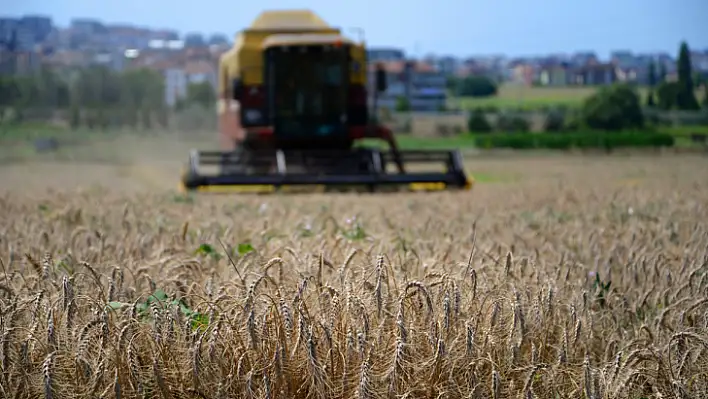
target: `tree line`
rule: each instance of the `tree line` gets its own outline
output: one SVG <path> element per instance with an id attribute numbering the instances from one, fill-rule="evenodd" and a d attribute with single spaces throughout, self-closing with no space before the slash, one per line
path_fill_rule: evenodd
<path id="1" fill-rule="evenodd" d="M 542 131 L 549 132 L 600 131 L 613 132 L 631 130 L 639 130 L 661 126 L 669 126 L 674 123 L 671 118 L 664 110 L 657 107 L 645 107 L 642 103 L 641 96 L 636 87 L 625 83 L 616 83 L 612 85 L 599 87 L 596 92 L 584 100 L 579 108 L 556 107 L 546 110 L 545 123 Z M 507 132 L 530 132 L 531 124 L 528 118 L 528 113 L 506 111 L 490 112 L 482 107 L 477 107 L 469 115 L 467 127 L 470 132 L 477 133 Z M 708 104 L 703 112 L 696 112 L 691 124 L 702 125 L 708 125 Z M 490 123 L 489 114 L 495 115 L 496 123 Z M 669 109 L 681 109 L 677 107 Z"/>
<path id="2" fill-rule="evenodd" d="M 480 109 L 472 113 L 468 120 L 468 130 L 476 135 L 476 145 L 482 148 L 498 148 L 531 149 L 535 148 L 564 149 L 578 148 L 585 149 L 596 149 L 603 148 L 609 151 L 616 148 L 627 147 L 672 147 L 676 140 L 672 134 L 662 130 L 666 123 L 650 113 L 642 106 L 641 98 L 635 87 L 625 83 L 619 83 L 603 87 L 584 101 L 580 109 L 567 112 L 557 110 L 547 114 L 542 133 L 532 134 L 529 119 L 516 115 L 500 115 L 493 127 L 485 113 Z M 708 112 L 703 123 L 708 125 Z M 503 134 L 488 134 L 496 131 Z"/>
<path id="3" fill-rule="evenodd" d="M 167 96 L 164 77 L 160 72 L 146 68 L 128 70 L 117 72 L 102 66 L 92 66 L 87 68 L 63 71 L 44 66 L 34 73 L 22 75 L 0 75 L 0 122 L 22 122 L 28 120 L 48 120 L 60 115 L 61 119 L 68 120 L 72 127 L 104 128 L 113 127 L 125 127 L 149 129 L 155 126 L 167 127 L 169 110 L 166 100 Z M 180 109 L 193 104 L 212 108 L 216 97 L 213 87 L 208 82 L 188 84 L 185 98 L 179 98 L 175 106 Z"/>
<path id="4" fill-rule="evenodd" d="M 680 47 L 679 54 L 677 61 L 677 79 L 673 81 L 667 81 L 665 68 L 661 65 L 658 71 L 655 63 L 652 62 L 649 67 L 649 82 L 650 90 L 647 100 L 647 106 L 654 108 L 654 107 L 665 110 L 698 110 L 702 107 L 695 95 L 695 89 L 701 86 L 704 86 L 704 97 L 702 100 L 702 105 L 708 108 L 708 80 L 703 76 L 694 73 L 692 69 L 689 47 L 686 42 L 682 42 Z"/>

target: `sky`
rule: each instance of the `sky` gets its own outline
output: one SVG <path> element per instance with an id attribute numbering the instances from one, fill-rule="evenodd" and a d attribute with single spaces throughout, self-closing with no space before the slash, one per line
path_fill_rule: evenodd
<path id="1" fill-rule="evenodd" d="M 391 46 L 405 49 L 412 56 L 430 54 L 463 56 L 500 54 L 516 56 L 594 51 L 604 58 L 613 50 L 630 50 L 636 52 L 665 51 L 675 56 L 682 40 L 687 41 L 691 49 L 708 49 L 708 0 L 542 0 L 538 1 L 508 0 L 481 1 L 477 0 L 370 0 L 350 1 L 310 0 L 256 0 L 252 1 L 220 0 L 0 0 L 2 16 L 20 16 L 26 14 L 50 15 L 59 26 L 67 26 L 73 17 L 94 18 L 110 23 L 127 23 L 154 28 L 170 28 L 180 32 L 221 33 L 231 36 L 251 23 L 261 11 L 273 9 L 310 9 L 356 39 L 359 34 L 355 29 L 363 29 L 368 46 Z"/>

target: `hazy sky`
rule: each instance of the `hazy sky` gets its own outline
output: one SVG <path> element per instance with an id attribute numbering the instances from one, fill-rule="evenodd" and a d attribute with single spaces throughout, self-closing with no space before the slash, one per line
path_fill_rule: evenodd
<path id="1" fill-rule="evenodd" d="M 17 16 L 28 13 L 39 13 L 52 16 L 57 24 L 66 26 L 73 17 L 97 18 L 109 22 L 126 22 L 158 28 L 173 28 L 181 32 L 224 33 L 230 36 L 250 23 L 262 10 L 280 8 L 310 8 L 330 23 L 345 28 L 363 28 L 369 45 L 401 46 L 413 55 L 429 53 L 461 55 L 490 54 L 525 55 L 593 50 L 605 57 L 612 49 L 629 49 L 635 51 L 667 51 L 675 55 L 681 40 L 687 40 L 691 48 L 708 49 L 708 0 L 545 0 L 535 1 L 513 0 L 440 0 L 434 1 L 412 0 L 381 0 L 341 1 L 319 0 L 301 1 L 293 0 L 81 0 L 0 0 L 2 15 Z"/>

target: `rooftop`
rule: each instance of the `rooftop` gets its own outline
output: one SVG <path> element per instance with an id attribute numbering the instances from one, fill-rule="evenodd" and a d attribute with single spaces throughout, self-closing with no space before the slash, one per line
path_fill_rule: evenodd
<path id="1" fill-rule="evenodd" d="M 432 65 L 428 63 L 417 61 L 384 61 L 377 64 L 382 65 L 384 69 L 389 73 L 402 73 L 405 68 L 407 63 L 410 63 L 414 72 L 419 73 L 432 73 L 437 72 L 437 69 Z M 373 70 L 377 65 L 373 64 L 368 67 Z"/>
<path id="2" fill-rule="evenodd" d="M 252 30 L 306 30 L 310 31 L 315 30 L 331 29 L 331 26 L 315 13 L 309 10 L 275 10 L 262 12 L 247 29 Z"/>

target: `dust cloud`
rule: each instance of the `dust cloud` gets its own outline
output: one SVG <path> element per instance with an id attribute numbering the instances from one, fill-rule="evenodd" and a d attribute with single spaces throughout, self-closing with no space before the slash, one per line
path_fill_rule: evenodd
<path id="1" fill-rule="evenodd" d="M 188 160 L 190 149 L 217 149 L 218 143 L 215 133 L 211 138 L 207 134 L 183 135 L 158 133 L 137 135 L 120 135 L 83 142 L 62 145 L 53 152 L 36 153 L 31 145 L 3 150 L 0 154 L 0 192 L 30 192 L 52 189 L 66 190 L 98 188 L 124 192 L 177 190 L 181 173 Z"/>

